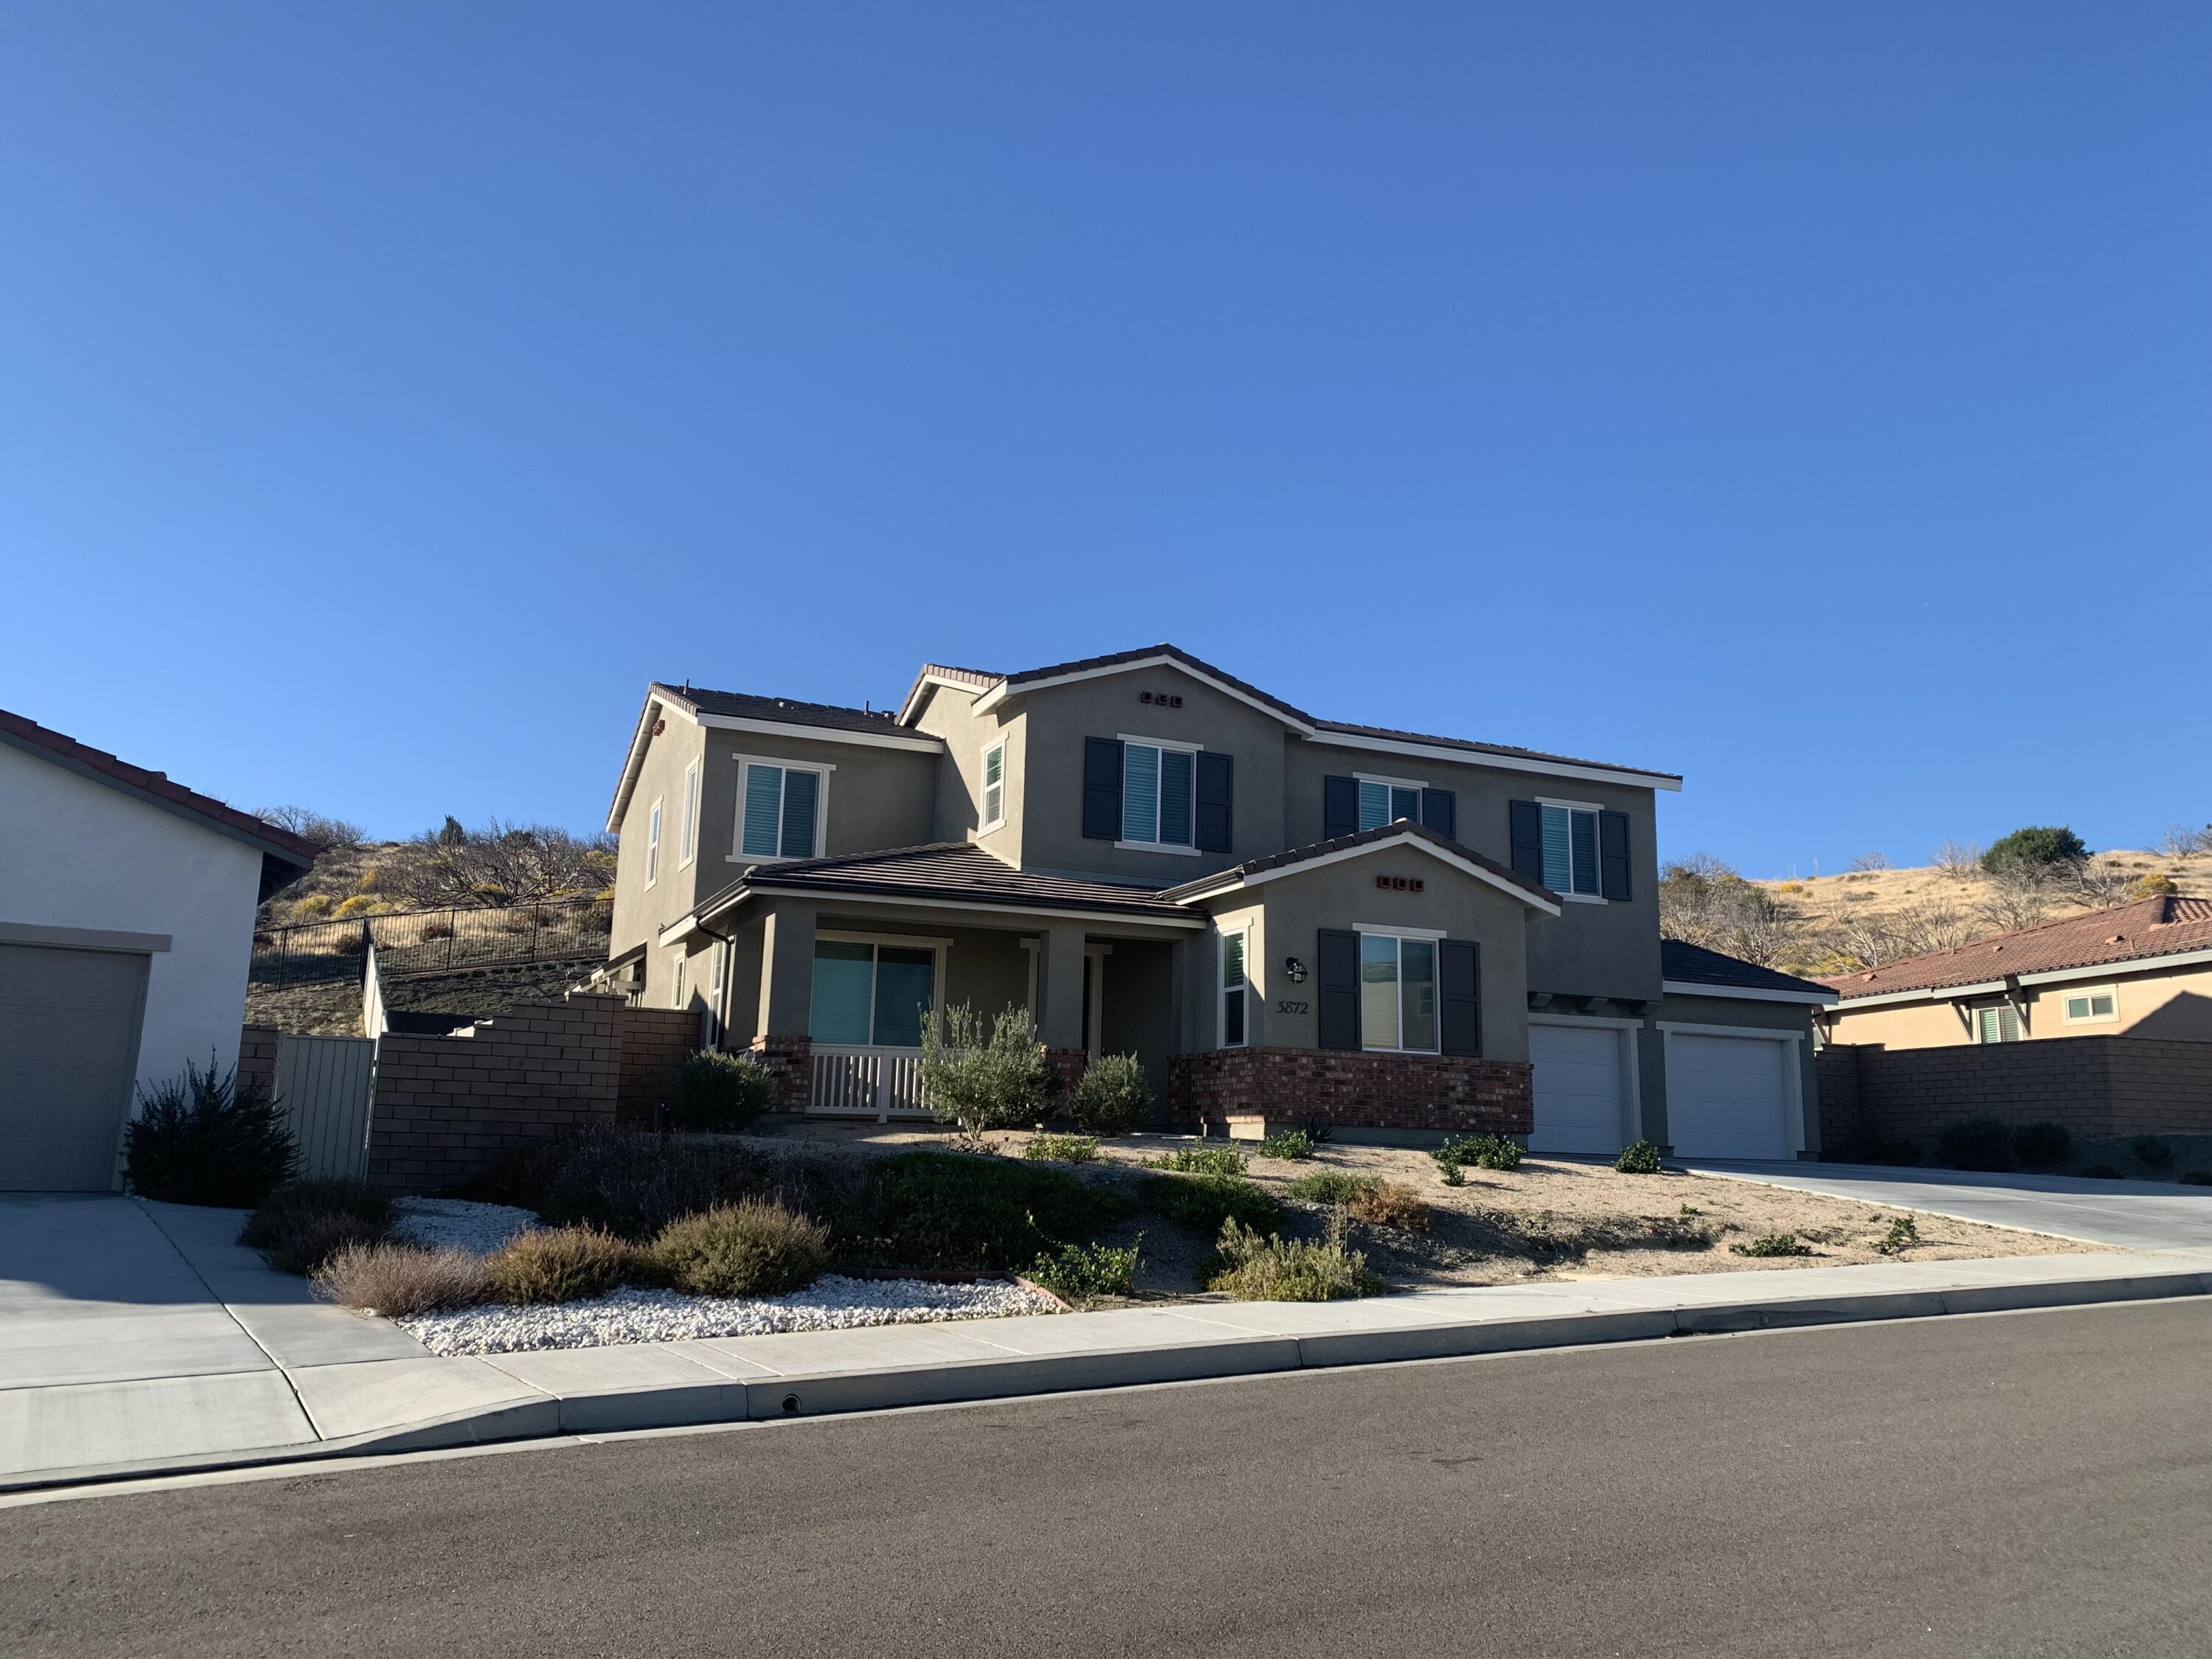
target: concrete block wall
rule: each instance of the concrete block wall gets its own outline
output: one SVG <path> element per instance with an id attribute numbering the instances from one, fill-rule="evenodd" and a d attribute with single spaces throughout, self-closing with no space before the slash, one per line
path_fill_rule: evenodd
<path id="1" fill-rule="evenodd" d="M 625 1127 L 652 1127 L 654 1107 L 671 1099 L 676 1066 L 700 1046 L 701 1020 L 696 1011 L 630 1006 L 623 1008 L 621 1022 L 621 1071 L 617 1108 L 617 1120 Z"/>
<path id="2" fill-rule="evenodd" d="M 1231 1115 L 1263 1114 L 1270 1118 L 1322 1121 L 1334 1126 L 1467 1133 L 1528 1134 L 1533 1127 L 1532 1068 L 1528 1063 L 1439 1056 L 1279 1048 L 1251 1048 L 1170 1056 L 1170 1119 L 1180 1123 L 1223 1125 Z"/>
<path id="3" fill-rule="evenodd" d="M 242 1027 L 236 1075 L 237 1085 L 242 1087 L 249 1083 L 258 1083 L 266 1093 L 274 1097 L 279 1030 L 277 1027 L 247 1024 Z"/>

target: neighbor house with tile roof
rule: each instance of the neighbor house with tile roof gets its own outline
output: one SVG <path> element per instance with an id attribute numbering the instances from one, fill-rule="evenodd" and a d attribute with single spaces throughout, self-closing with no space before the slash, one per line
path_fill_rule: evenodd
<path id="1" fill-rule="evenodd" d="M 647 1004 L 696 1009 L 705 1041 L 761 1056 L 793 1110 L 884 1116 L 923 1109 L 915 1072 L 922 1027 L 950 1005 L 1028 1008 L 1045 1047 L 1071 1077 L 1102 1052 L 1136 1054 L 1176 1121 L 1319 1119 L 1375 1132 L 1505 1131 L 1554 1151 L 1608 1153 L 1639 1137 L 1713 1155 L 1791 1157 L 1818 1142 L 1807 1016 L 1829 993 L 1742 963 L 1668 959 L 1658 934 L 1655 799 L 1681 783 L 1672 773 L 1488 742 L 1328 720 L 1170 645 L 1008 673 L 926 664 L 896 709 L 857 708 L 655 682 L 646 691 L 606 822 L 620 842 L 609 975 Z"/>
<path id="2" fill-rule="evenodd" d="M 1838 1000 L 1822 1021 L 1831 1042 L 1902 1049 L 2093 1036 L 2122 1036 L 2212 1042 L 2212 898 L 2158 896 L 1829 979 Z"/>

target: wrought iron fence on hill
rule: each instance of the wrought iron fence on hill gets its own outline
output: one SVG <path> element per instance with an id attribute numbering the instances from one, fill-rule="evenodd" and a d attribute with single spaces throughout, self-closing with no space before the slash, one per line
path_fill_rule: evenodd
<path id="1" fill-rule="evenodd" d="M 611 929 L 611 902 L 605 899 L 586 899 L 492 908 L 463 908 L 374 915 L 256 931 L 251 974 L 253 982 L 269 987 L 361 977 L 369 946 L 374 942 L 382 975 L 397 975 L 508 962 L 605 957 Z"/>

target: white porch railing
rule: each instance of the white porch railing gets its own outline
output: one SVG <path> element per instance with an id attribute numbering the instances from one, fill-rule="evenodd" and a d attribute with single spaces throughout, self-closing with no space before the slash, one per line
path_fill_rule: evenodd
<path id="1" fill-rule="evenodd" d="M 811 1049 L 809 1111 L 820 1115 L 869 1116 L 882 1123 L 896 1116 L 929 1116 L 920 1076 L 920 1050 L 912 1048 L 817 1044 Z"/>

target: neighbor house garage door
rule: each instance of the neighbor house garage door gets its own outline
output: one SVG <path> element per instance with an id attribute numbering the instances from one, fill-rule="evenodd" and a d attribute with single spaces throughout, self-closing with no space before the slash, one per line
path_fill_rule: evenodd
<path id="1" fill-rule="evenodd" d="M 1536 1152 L 1613 1155 L 1623 1147 L 1625 1119 L 1621 1034 L 1615 1029 L 1530 1024 L 1530 1051 L 1534 1066 L 1534 1128 L 1528 1144 Z"/>
<path id="2" fill-rule="evenodd" d="M 1677 1157 L 1782 1160 L 1796 1155 L 1790 1143 L 1788 1067 L 1797 1063 L 1795 1043 L 1754 1037 L 1698 1035 L 1675 1031 L 1668 1034 L 1668 1117 L 1672 1149 Z"/>
<path id="3" fill-rule="evenodd" d="M 148 962 L 143 955 L 0 944 L 0 1188 L 23 1191 L 106 1191 L 114 1185 L 119 1135 L 131 1099 Z"/>

